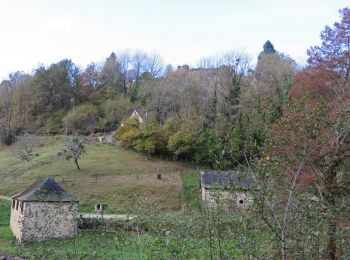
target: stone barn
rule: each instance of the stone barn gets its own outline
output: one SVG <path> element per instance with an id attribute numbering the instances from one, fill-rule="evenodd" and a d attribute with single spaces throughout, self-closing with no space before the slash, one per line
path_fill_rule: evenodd
<path id="1" fill-rule="evenodd" d="M 34 183 L 24 191 L 12 197 L 12 201 L 10 227 L 14 235 L 20 243 L 31 241 L 39 241 L 70 236 L 73 236 L 77 230 L 77 220 L 76 222 L 77 212 L 78 200 L 64 190 L 62 186 L 55 181 L 53 177 L 50 176 L 43 179 L 40 179 Z"/>
<path id="2" fill-rule="evenodd" d="M 210 207 L 218 205 L 222 206 L 222 208 L 226 210 L 241 211 L 246 209 L 252 204 L 253 200 L 250 192 L 253 182 L 253 178 L 251 174 L 246 174 L 235 172 L 226 172 L 206 171 L 201 173 L 201 178 L 200 183 L 202 199 L 203 202 Z"/>

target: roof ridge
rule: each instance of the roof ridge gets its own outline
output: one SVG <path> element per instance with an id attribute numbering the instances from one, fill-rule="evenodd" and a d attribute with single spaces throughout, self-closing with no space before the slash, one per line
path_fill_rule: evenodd
<path id="1" fill-rule="evenodd" d="M 11 198 L 24 201 L 49 201 L 53 202 L 58 201 L 77 201 L 77 199 L 73 196 L 67 192 L 65 190 L 52 176 L 48 176 L 43 178 L 40 178 L 26 189 L 20 193 Z"/>

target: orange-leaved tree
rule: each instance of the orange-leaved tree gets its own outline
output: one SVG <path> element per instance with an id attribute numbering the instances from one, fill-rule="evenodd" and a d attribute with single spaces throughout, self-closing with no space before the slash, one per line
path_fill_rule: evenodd
<path id="1" fill-rule="evenodd" d="M 349 178 L 346 168 L 349 164 L 350 148 L 350 86 L 349 82 L 350 66 L 350 8 L 340 9 L 341 21 L 332 27 L 326 26 L 320 36 L 323 44 L 312 47 L 308 50 L 308 65 L 295 76 L 293 88 L 290 93 L 292 102 L 285 110 L 283 118 L 273 128 L 274 139 L 268 152 L 274 154 L 274 158 L 287 161 L 285 168 L 286 173 L 292 169 L 299 172 L 296 188 L 307 190 L 314 190 L 322 206 L 327 225 L 327 258 L 336 259 L 340 252 L 337 248 L 339 225 L 345 219 L 344 200 L 350 193 L 348 186 Z"/>

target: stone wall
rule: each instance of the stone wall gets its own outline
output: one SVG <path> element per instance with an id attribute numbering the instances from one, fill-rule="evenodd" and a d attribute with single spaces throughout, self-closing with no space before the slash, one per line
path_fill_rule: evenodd
<path id="1" fill-rule="evenodd" d="M 13 233 L 17 240 L 21 241 L 22 237 L 22 231 L 21 233 L 22 227 L 22 225 L 24 214 L 21 213 L 21 210 L 18 206 L 18 209 L 16 209 L 16 206 L 12 206 L 11 209 L 10 227 Z M 17 201 L 14 202 L 17 203 Z"/>
<path id="2" fill-rule="evenodd" d="M 71 236 L 75 234 L 77 230 L 77 223 L 76 219 L 77 215 L 77 203 L 62 203 L 58 202 L 54 203 L 36 202 L 25 202 L 22 214 L 20 209 L 11 209 L 11 228 L 15 236 L 20 242 L 35 241 L 39 241 L 63 237 Z"/>
<path id="3" fill-rule="evenodd" d="M 233 192 L 224 190 L 212 189 L 208 189 L 202 188 L 202 201 L 206 203 L 209 207 L 214 207 L 218 205 L 219 205 L 225 210 L 242 211 L 248 208 L 252 205 L 253 201 L 252 196 L 247 192 Z"/>

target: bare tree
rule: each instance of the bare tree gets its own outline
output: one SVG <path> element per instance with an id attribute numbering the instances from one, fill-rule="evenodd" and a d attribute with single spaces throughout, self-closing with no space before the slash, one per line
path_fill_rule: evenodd
<path id="1" fill-rule="evenodd" d="M 127 50 L 120 51 L 118 54 L 118 59 L 120 66 L 121 71 L 123 75 L 123 91 L 126 96 L 127 90 L 127 85 L 129 81 L 129 71 L 131 66 L 132 58 L 132 57 L 129 50 L 125 49 Z"/>
<path id="2" fill-rule="evenodd" d="M 84 138 L 78 135 L 78 133 L 73 133 L 75 134 L 66 137 L 65 142 L 65 147 L 64 151 L 66 156 L 65 159 L 68 160 L 72 159 L 74 162 L 76 166 L 78 171 L 80 170 L 80 166 L 79 165 L 78 160 L 80 160 L 86 152 L 86 142 Z"/>
<path id="3" fill-rule="evenodd" d="M 163 71 L 164 65 L 163 59 L 159 53 L 155 53 L 155 52 L 146 57 L 146 63 L 145 61 L 147 71 L 154 77 L 159 77 Z"/>
<path id="4" fill-rule="evenodd" d="M 133 56 L 131 61 L 134 73 L 134 79 L 137 83 L 138 82 L 142 73 L 146 71 L 146 64 L 147 54 L 142 51 L 136 51 Z"/>
<path id="5" fill-rule="evenodd" d="M 0 87 L 0 119 L 1 133 L 4 144 L 5 143 L 9 146 L 12 142 L 12 126 L 14 107 L 13 96 L 14 98 L 14 87 L 13 83 L 9 80 L 6 80 L 1 82 Z"/>
<path id="6" fill-rule="evenodd" d="M 18 140 L 14 146 L 13 151 L 14 156 L 21 160 L 21 161 L 25 161 L 27 165 L 27 169 L 28 171 L 30 167 L 30 163 L 35 156 L 35 151 L 34 149 L 36 145 L 37 140 L 36 136 L 28 134 L 24 134 L 24 135 L 19 137 Z"/>

